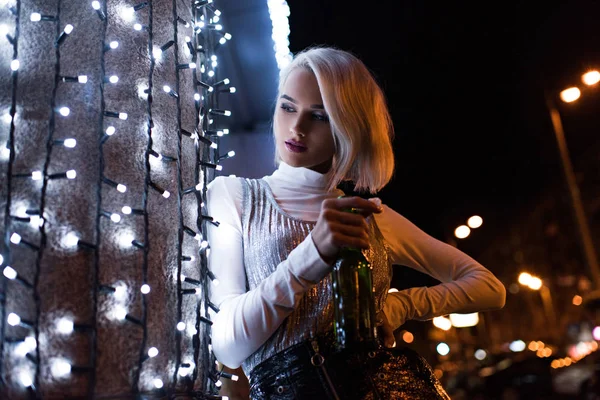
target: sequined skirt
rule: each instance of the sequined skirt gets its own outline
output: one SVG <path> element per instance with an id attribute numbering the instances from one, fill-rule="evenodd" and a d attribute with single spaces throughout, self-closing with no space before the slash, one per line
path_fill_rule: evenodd
<path id="1" fill-rule="evenodd" d="M 366 349 L 353 352 L 332 352 L 330 340 L 312 340 L 295 345 L 275 355 L 256 366 L 250 374 L 250 397 L 254 400 L 264 399 L 283 400 L 378 400 L 398 399 L 415 400 L 445 400 L 450 399 L 426 361 L 415 352 L 407 348 L 380 348 L 373 350 Z"/>

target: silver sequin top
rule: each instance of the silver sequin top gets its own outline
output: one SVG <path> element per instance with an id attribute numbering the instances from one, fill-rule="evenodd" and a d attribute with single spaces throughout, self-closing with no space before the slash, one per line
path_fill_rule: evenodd
<path id="1" fill-rule="evenodd" d="M 248 290 L 252 290 L 276 270 L 277 266 L 288 257 L 289 253 L 301 243 L 315 226 L 315 222 L 305 221 L 292 217 L 278 206 L 267 183 L 261 179 L 243 179 L 242 222 L 244 262 Z M 249 376 L 254 367 L 275 354 L 293 345 L 320 334 L 333 331 L 333 320 L 332 297 L 330 285 L 330 277 L 327 276 L 305 293 L 299 304 L 265 343 L 243 362 L 244 373 Z M 371 248 L 365 253 L 373 268 L 373 279 L 376 296 L 375 308 L 378 314 L 382 310 L 390 284 L 392 269 L 383 238 L 372 217 L 369 224 Z"/>

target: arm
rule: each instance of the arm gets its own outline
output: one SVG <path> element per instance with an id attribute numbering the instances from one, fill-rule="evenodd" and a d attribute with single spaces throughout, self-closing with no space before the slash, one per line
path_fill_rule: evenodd
<path id="1" fill-rule="evenodd" d="M 467 313 L 502 308 L 505 302 L 505 289 L 501 282 L 488 270 L 463 252 L 428 235 L 402 216 L 388 207 L 384 207 L 384 213 L 375 216 L 378 225 L 391 250 L 392 263 L 404 265 L 434 277 L 443 283 L 432 287 L 413 288 L 388 294 L 384 311 L 391 325 L 395 330 L 408 319 L 426 320 L 442 315 L 453 313 Z"/>
<path id="2" fill-rule="evenodd" d="M 209 267 L 219 279 L 220 285 L 212 287 L 211 299 L 220 308 L 220 312 L 213 316 L 212 335 L 213 350 L 219 361 L 231 368 L 236 368 L 265 342 L 292 311 L 304 293 L 329 272 L 330 266 L 321 259 L 310 235 L 280 263 L 275 271 L 255 289 L 247 292 L 243 254 L 241 219 L 241 208 L 242 188 L 239 180 L 228 178 L 216 178 L 209 186 L 207 200 L 210 215 L 221 223 L 219 227 L 209 226 L 208 234 L 211 248 L 209 260 Z"/>

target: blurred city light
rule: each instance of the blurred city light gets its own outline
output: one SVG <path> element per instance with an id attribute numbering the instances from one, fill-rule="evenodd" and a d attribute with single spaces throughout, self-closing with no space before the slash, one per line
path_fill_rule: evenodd
<path id="1" fill-rule="evenodd" d="M 479 321 L 479 316 L 477 312 L 476 313 L 464 314 L 458 314 L 454 313 L 449 315 L 449 319 L 452 325 L 457 328 L 468 327 L 476 326 Z"/>
<path id="2" fill-rule="evenodd" d="M 533 290 L 538 290 L 542 288 L 543 283 L 541 279 L 526 272 L 524 272 L 519 275 L 518 280 L 518 281 L 521 285 L 526 286 Z"/>
<path id="3" fill-rule="evenodd" d="M 520 274 L 518 278 L 518 281 L 521 285 L 528 286 L 530 282 L 532 277 L 529 273 L 524 272 Z"/>
<path id="4" fill-rule="evenodd" d="M 483 360 L 487 357 L 487 353 L 486 351 L 482 349 L 479 349 L 475 351 L 474 355 L 477 360 Z"/>
<path id="5" fill-rule="evenodd" d="M 412 343 L 414 340 L 414 335 L 410 332 L 409 331 L 405 331 L 402 336 L 403 341 L 407 343 Z"/>
<path id="6" fill-rule="evenodd" d="M 457 227 L 454 232 L 455 236 L 460 239 L 463 239 L 469 236 L 470 232 L 470 228 L 469 227 L 465 225 L 460 225 L 462 226 Z"/>
<path id="7" fill-rule="evenodd" d="M 437 345 L 436 349 L 439 354 L 443 356 L 447 355 L 450 351 L 450 349 L 448 345 L 446 343 L 442 342 Z"/>
<path id="8" fill-rule="evenodd" d="M 439 317 L 434 317 L 432 321 L 434 326 L 445 331 L 447 331 L 452 327 L 452 323 L 450 319 L 449 319 L 445 317 L 441 316 Z"/>
<path id="9" fill-rule="evenodd" d="M 472 216 L 468 219 L 467 224 L 470 228 L 474 229 L 478 228 L 482 225 L 483 221 L 481 217 L 477 215 L 473 215 L 475 216 Z"/>
<path id="10" fill-rule="evenodd" d="M 578 306 L 582 304 L 582 300 L 583 300 L 581 296 L 577 295 L 575 295 L 572 300 L 572 304 L 576 306 Z"/>
<path id="11" fill-rule="evenodd" d="M 528 286 L 530 288 L 533 290 L 539 290 L 542 286 L 542 281 L 540 278 L 536 277 L 532 277 Z"/>
<path id="12" fill-rule="evenodd" d="M 561 100 L 567 103 L 569 103 L 578 100 L 581 95 L 581 94 L 580 90 L 576 87 L 572 87 L 561 91 L 560 96 Z"/>
<path id="13" fill-rule="evenodd" d="M 595 70 L 586 73 L 582 76 L 582 80 L 586 85 L 590 86 L 594 85 L 600 81 L 600 72 Z"/>
<path id="14" fill-rule="evenodd" d="M 512 342 L 511 342 L 509 346 L 509 349 L 514 352 L 521 352 L 521 351 L 525 350 L 526 346 L 525 342 L 521 340 L 517 340 Z"/>
<path id="15" fill-rule="evenodd" d="M 600 326 L 596 326 L 593 330 L 592 333 L 593 337 L 595 340 L 600 341 Z"/>

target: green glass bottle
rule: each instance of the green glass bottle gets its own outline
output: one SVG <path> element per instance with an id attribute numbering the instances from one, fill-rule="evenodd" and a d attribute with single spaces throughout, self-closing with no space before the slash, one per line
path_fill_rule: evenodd
<path id="1" fill-rule="evenodd" d="M 350 349 L 360 347 L 373 347 L 376 342 L 376 323 L 375 319 L 372 268 L 370 263 L 359 249 L 346 247 L 341 249 L 340 255 L 333 268 L 331 278 L 334 312 L 334 328 L 337 350 Z"/>

